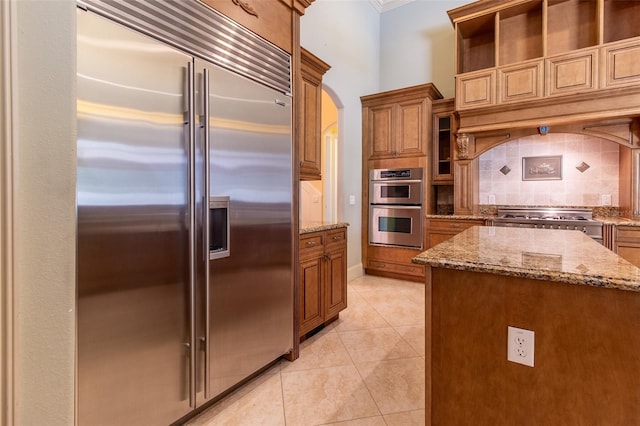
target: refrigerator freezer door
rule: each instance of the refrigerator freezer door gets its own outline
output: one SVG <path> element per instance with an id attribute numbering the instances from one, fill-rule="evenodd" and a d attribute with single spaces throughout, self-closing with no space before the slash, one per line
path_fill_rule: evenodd
<path id="1" fill-rule="evenodd" d="M 83 425 L 148 425 L 169 424 L 189 412 L 189 327 L 189 292 L 187 158 L 184 117 L 186 68 L 192 58 L 153 40 L 88 12 L 78 10 L 78 181 L 78 424 Z"/>
<path id="2" fill-rule="evenodd" d="M 230 253 L 228 257 L 211 260 L 209 264 L 210 289 L 209 338 L 210 361 L 208 378 L 210 385 L 209 397 L 214 397 L 292 349 L 293 341 L 292 204 L 292 172 L 291 99 L 259 84 L 215 66 L 197 62 L 196 70 L 200 67 L 210 69 L 210 196 L 228 196 L 230 200 L 229 215 Z"/>

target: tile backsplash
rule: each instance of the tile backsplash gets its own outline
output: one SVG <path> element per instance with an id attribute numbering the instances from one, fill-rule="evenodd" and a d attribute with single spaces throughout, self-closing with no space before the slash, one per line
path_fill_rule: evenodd
<path id="1" fill-rule="evenodd" d="M 300 204 L 299 219 L 302 224 L 315 223 L 323 222 L 323 194 L 322 181 L 300 181 Z"/>
<path id="2" fill-rule="evenodd" d="M 618 205 L 619 165 L 619 144 L 595 137 L 576 134 L 553 133 L 544 136 L 536 135 L 522 138 L 502 144 L 481 155 L 479 159 L 479 205 L 591 206 Z M 536 156 L 562 156 L 562 180 L 522 180 L 522 158 Z"/>

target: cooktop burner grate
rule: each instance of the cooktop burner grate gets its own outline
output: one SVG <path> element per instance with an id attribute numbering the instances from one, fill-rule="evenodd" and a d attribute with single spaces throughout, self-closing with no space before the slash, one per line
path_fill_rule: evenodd
<path id="1" fill-rule="evenodd" d="M 578 230 L 597 240 L 602 241 L 602 222 L 594 219 L 591 209 L 581 208 L 540 208 L 510 207 L 510 208 L 498 208 L 498 217 L 493 220 L 493 226 L 551 229 L 574 230 Z"/>

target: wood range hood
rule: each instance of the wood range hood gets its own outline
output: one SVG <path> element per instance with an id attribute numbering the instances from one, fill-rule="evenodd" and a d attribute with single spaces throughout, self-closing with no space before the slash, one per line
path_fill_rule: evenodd
<path id="1" fill-rule="evenodd" d="M 629 148 L 640 148 L 640 86 L 632 89 L 617 89 L 613 92 L 583 94 L 523 103 L 515 105 L 478 108 L 474 110 L 456 111 L 458 126 L 456 133 L 457 159 L 473 159 L 495 146 L 508 141 L 535 134 L 562 133 L 575 133 L 595 136 L 612 141 Z"/>

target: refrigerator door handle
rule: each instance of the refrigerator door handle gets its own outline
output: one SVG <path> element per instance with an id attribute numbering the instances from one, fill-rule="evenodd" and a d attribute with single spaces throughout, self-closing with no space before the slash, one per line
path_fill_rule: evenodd
<path id="1" fill-rule="evenodd" d="M 197 350 L 195 350 L 196 332 L 196 312 L 195 308 L 196 296 L 196 264 L 195 260 L 196 248 L 196 238 L 195 231 L 196 227 L 195 204 L 195 133 L 194 68 L 193 61 L 189 61 L 187 69 L 187 131 L 188 139 L 187 143 L 188 147 L 188 201 L 189 223 L 189 322 L 189 340 L 190 344 L 189 359 L 189 406 L 195 409 L 196 387 L 196 358 Z"/>
<path id="2" fill-rule="evenodd" d="M 202 204 L 203 209 L 204 255 L 204 284 L 205 310 L 204 314 L 205 318 L 204 337 L 202 337 L 205 360 L 204 367 L 204 385 L 205 399 L 209 399 L 210 395 L 210 382 L 209 378 L 210 370 L 210 352 L 209 347 L 210 325 L 210 299 L 209 276 L 210 224 L 209 211 L 210 177 L 210 117 L 209 86 L 210 74 L 208 69 L 204 67 L 203 74 L 203 118 L 201 121 L 204 126 L 203 130 L 204 134 L 203 158 L 204 168 L 204 199 Z"/>

